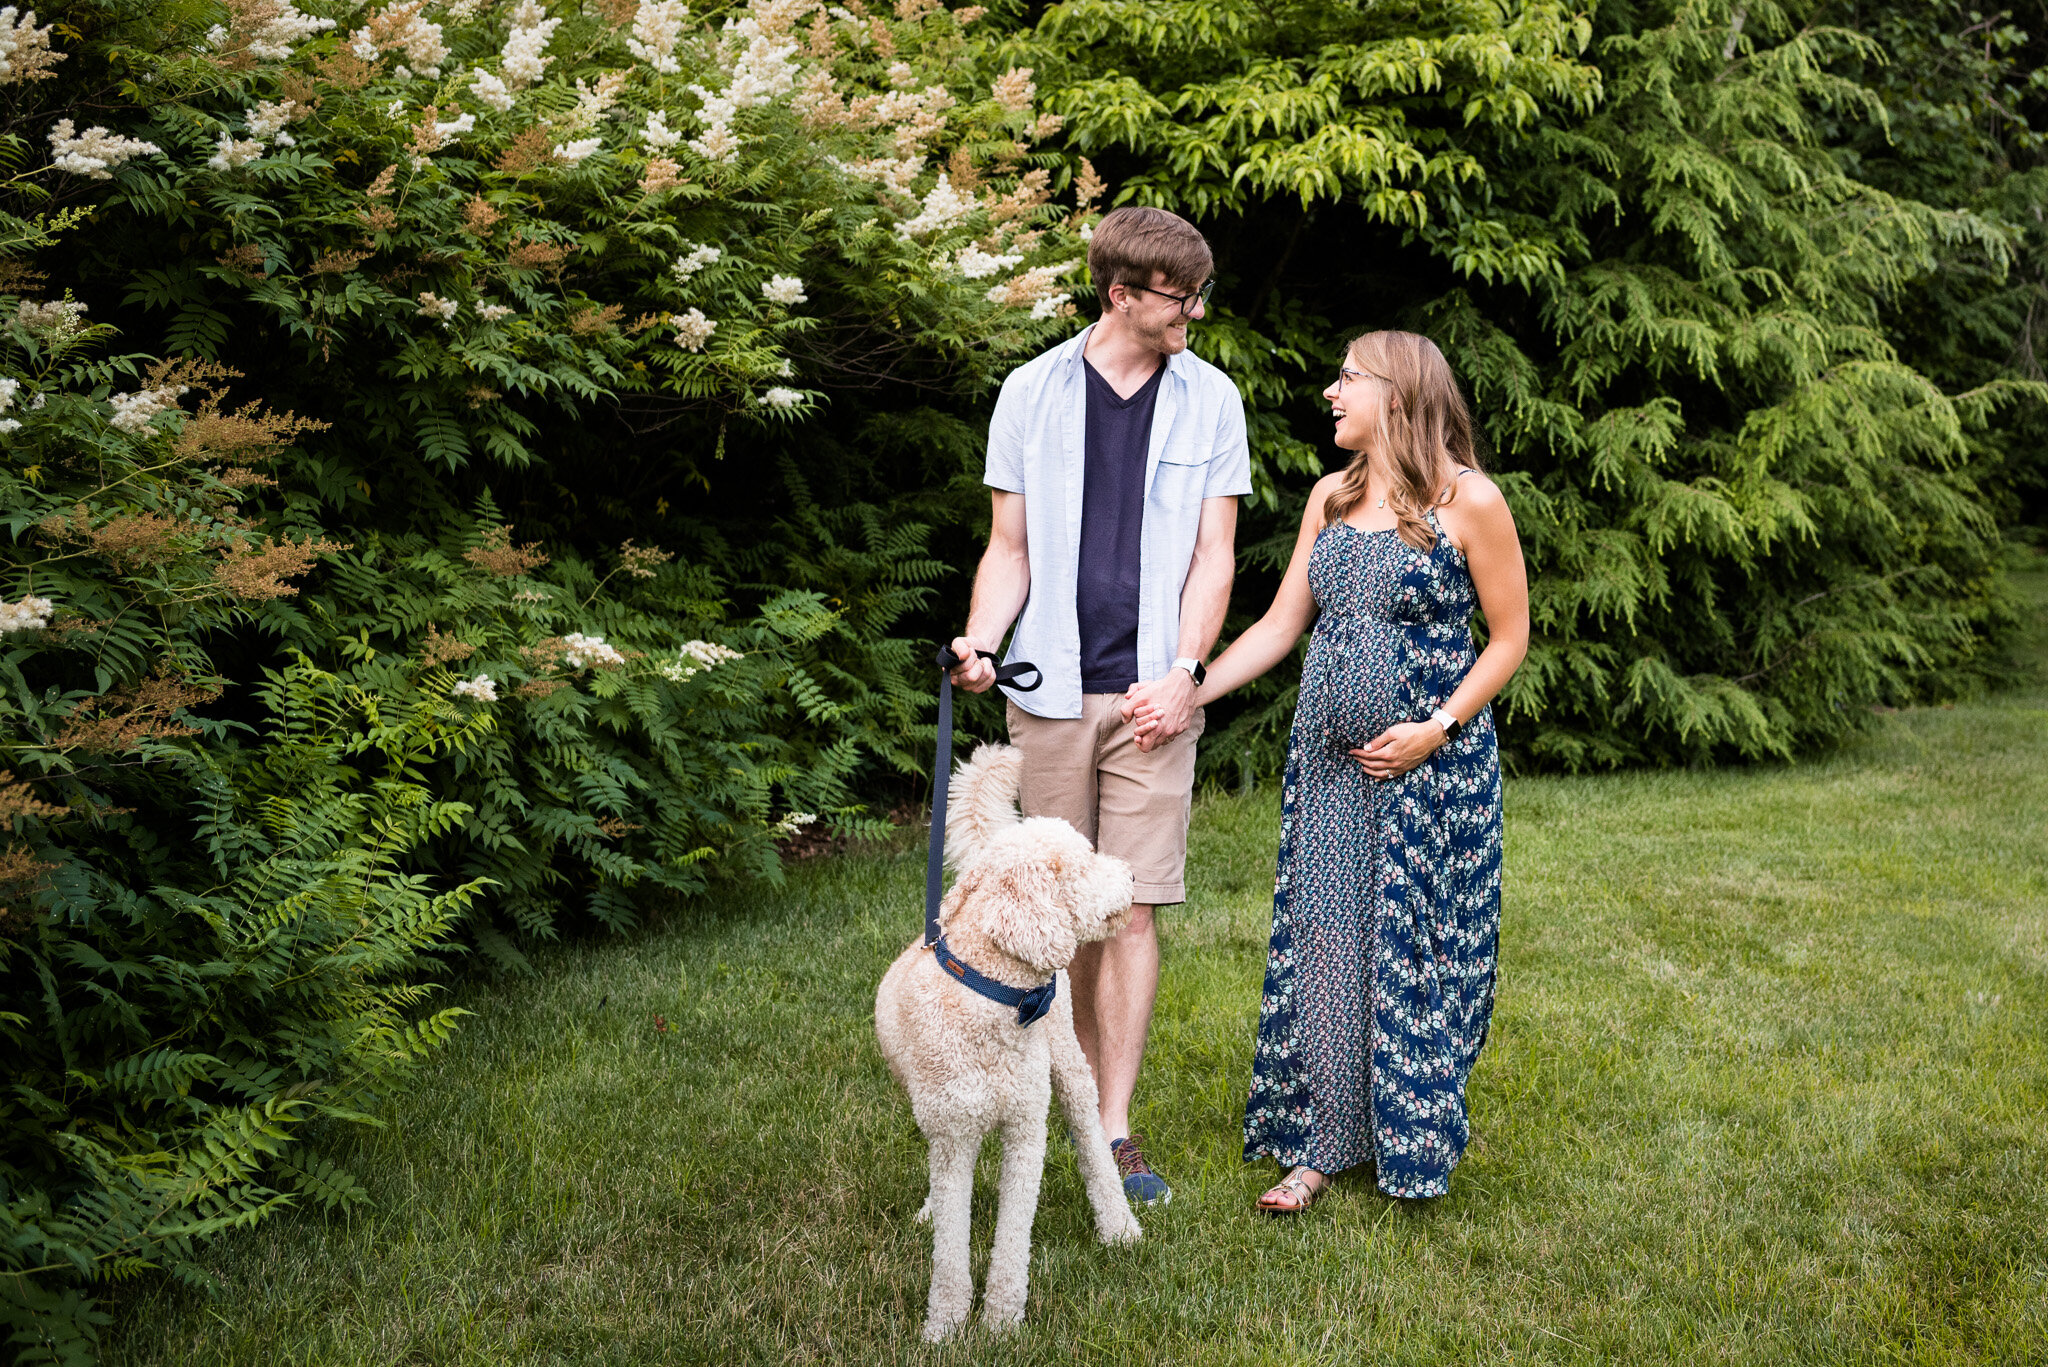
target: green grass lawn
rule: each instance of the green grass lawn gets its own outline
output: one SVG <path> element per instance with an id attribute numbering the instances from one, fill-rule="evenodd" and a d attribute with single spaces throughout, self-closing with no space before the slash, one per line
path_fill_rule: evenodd
<path id="1" fill-rule="evenodd" d="M 1128 1250 L 1096 1245 L 1069 1149 L 1056 1130 L 1037 1227 L 1028 1323 L 1017 1335 L 932 1349 L 919 1343 L 930 1243 L 910 1218 L 924 1196 L 924 1146 L 871 1035 L 873 985 L 921 924 L 921 852 L 827 861 L 636 938 L 548 953 L 537 978 L 464 990 L 475 1016 L 382 1130 L 343 1144 L 377 1204 L 350 1217 L 288 1216 L 216 1247 L 219 1297 L 148 1283 L 125 1294 L 111 1360 L 122 1364 L 847 1362 L 2042 1363 L 2048 1351 L 2048 685 L 1978 704 L 1889 715 L 1835 758 L 1782 768 L 1511 781 L 1499 1009 L 1471 1088 L 1474 1140 L 1446 1199 L 1404 1206 L 1344 1180 L 1304 1218 L 1279 1223 L 1250 1209 L 1276 1169 L 1239 1162 L 1239 1127 L 1266 942 L 1277 802 L 1270 792 L 1197 805 L 1188 904 L 1165 917 L 1163 984 L 1137 1119 L 1177 1196 Z M 995 1195 L 991 1143 L 976 1196 L 976 1245 L 984 1259 Z"/>

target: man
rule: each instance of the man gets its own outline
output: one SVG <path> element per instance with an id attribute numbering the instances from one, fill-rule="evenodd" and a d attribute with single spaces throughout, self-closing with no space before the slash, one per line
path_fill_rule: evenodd
<path id="1" fill-rule="evenodd" d="M 966 633 L 954 641 L 957 685 L 984 692 L 995 671 L 972 651 L 995 649 L 1015 621 L 1009 657 L 1039 665 L 1044 685 L 1008 704 L 1010 739 L 1023 753 L 1022 803 L 1025 815 L 1063 817 L 1104 852 L 1128 860 L 1136 877 L 1128 927 L 1113 940 L 1084 946 L 1070 966 L 1076 1032 L 1097 1079 L 1102 1121 L 1133 1201 L 1166 1202 L 1172 1192 L 1146 1161 L 1128 1119 L 1158 986 L 1159 954 L 1154 908 L 1181 902 L 1196 741 L 1204 722 L 1192 699 L 1223 622 L 1232 579 L 1237 498 L 1252 492 L 1242 398 L 1225 374 L 1186 351 L 1188 324 L 1203 318 L 1213 262 L 1209 246 L 1191 223 L 1163 210 L 1128 207 L 1109 213 L 1091 237 L 1088 262 L 1103 313 L 1085 332 L 1016 369 L 1003 385 L 990 426 L 985 481 L 994 490 L 992 537 L 977 575 Z M 1159 710 L 1163 725 L 1140 742 L 1124 717 L 1134 702 Z"/>

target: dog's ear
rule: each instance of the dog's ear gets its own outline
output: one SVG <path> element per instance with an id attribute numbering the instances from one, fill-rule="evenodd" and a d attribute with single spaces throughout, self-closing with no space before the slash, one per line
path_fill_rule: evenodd
<path id="1" fill-rule="evenodd" d="M 994 852 L 979 862 L 973 873 L 980 875 L 977 903 L 984 930 L 999 950 L 1039 971 L 1051 974 L 1068 966 L 1079 945 L 1074 915 L 1060 898 L 1062 854 L 1030 849 Z"/>

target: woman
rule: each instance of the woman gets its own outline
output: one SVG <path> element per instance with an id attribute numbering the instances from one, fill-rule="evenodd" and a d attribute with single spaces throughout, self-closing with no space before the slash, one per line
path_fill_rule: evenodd
<path id="1" fill-rule="evenodd" d="M 1288 750 L 1272 932 L 1246 1126 L 1245 1159 L 1268 1153 L 1293 1169 L 1258 1205 L 1278 1213 L 1305 1210 L 1333 1173 L 1372 1162 L 1383 1193 L 1411 1198 L 1441 1195 L 1470 1135 L 1463 1090 L 1491 1019 L 1500 906 L 1501 788 L 1497 743 L 1489 706 L 1525 656 L 1529 632 L 1526 574 L 1514 523 L 1500 491 L 1476 467 L 1470 415 L 1440 349 L 1416 334 L 1376 331 L 1351 342 L 1338 380 L 1323 392 L 1334 408 L 1336 444 L 1355 453 L 1347 468 L 1320 481 L 1312 492 L 1287 574 L 1268 613 L 1210 667 L 1197 703 L 1210 702 L 1279 664 L 1313 623 Z M 1485 615 L 1489 643 L 1476 656 L 1470 621 L 1475 603 Z M 1133 717 L 1142 735 L 1151 714 Z"/>

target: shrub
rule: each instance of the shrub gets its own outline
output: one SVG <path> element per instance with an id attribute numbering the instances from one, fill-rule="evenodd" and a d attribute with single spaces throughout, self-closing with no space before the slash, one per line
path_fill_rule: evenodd
<path id="1" fill-rule="evenodd" d="M 1529 661 L 1503 695 L 1504 739 L 1521 763 L 1572 766 L 1784 756 L 1837 739 L 1872 705 L 1968 688 L 2009 618 L 1999 580 L 2000 531 L 1983 481 L 2004 478 L 1977 438 L 2016 402 L 2043 391 L 2008 366 L 1943 367 L 1946 389 L 1900 356 L 1887 319 L 1938 263 L 1965 263 L 1978 281 L 2003 277 L 2016 233 L 1995 202 L 1940 208 L 1868 184 L 1837 151 L 1844 129 L 1882 129 L 1882 101 L 1855 77 L 1882 56 L 1865 35 L 1803 22 L 1813 7 L 1692 3 L 1604 5 L 1587 15 L 1546 3 L 1367 7 L 1215 5 L 1191 28 L 1177 5 L 1072 0 L 1049 8 L 1016 50 L 1038 67 L 1073 148 L 1098 159 L 1117 199 L 1175 207 L 1199 217 L 1221 246 L 1218 322 L 1197 331 L 1195 345 L 1248 375 L 1263 501 L 1279 507 L 1265 561 L 1291 544 L 1301 487 L 1322 462 L 1296 435 L 1348 328 L 1405 326 L 1436 336 L 1472 393 L 1530 556 L 1535 633 Z M 1275 764 L 1292 694 L 1275 679 L 1233 725 L 1213 731 L 1205 766 L 1222 776 Z"/>

